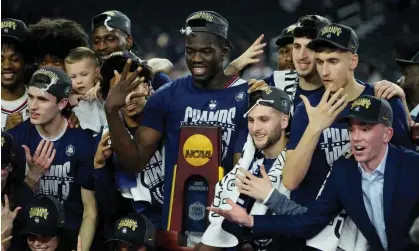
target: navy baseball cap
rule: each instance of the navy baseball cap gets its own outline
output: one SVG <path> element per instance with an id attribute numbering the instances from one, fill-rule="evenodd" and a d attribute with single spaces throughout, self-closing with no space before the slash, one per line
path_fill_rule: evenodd
<path id="1" fill-rule="evenodd" d="M 274 87 L 267 87 L 260 90 L 253 91 L 250 95 L 249 100 L 249 107 L 248 111 L 244 115 L 245 118 L 256 105 L 262 105 L 271 107 L 287 115 L 290 115 L 291 104 L 291 100 L 286 92 L 278 88 Z"/>
<path id="2" fill-rule="evenodd" d="M 71 90 L 72 82 L 68 75 L 64 71 L 59 68 L 55 67 L 42 67 L 34 72 L 28 86 L 33 86 L 41 89 L 48 92 L 56 97 L 63 98 L 68 98 Z"/>
<path id="3" fill-rule="evenodd" d="M 124 217 L 120 218 L 116 223 L 114 227 L 113 234 L 106 242 L 117 241 L 124 242 L 132 246 L 141 246 L 154 247 L 155 239 L 155 230 L 153 225 L 149 219 L 143 215 L 138 213 L 134 213 Z"/>
<path id="4" fill-rule="evenodd" d="M 181 29 L 181 33 L 188 35 L 192 32 L 205 32 L 213 34 L 221 37 L 225 39 L 229 48 L 233 48 L 231 44 L 228 39 L 228 33 L 229 25 L 228 21 L 224 17 L 217 13 L 213 11 L 198 11 L 191 14 L 186 20 L 185 27 Z"/>
<path id="5" fill-rule="evenodd" d="M 330 46 L 338 48 L 343 50 L 352 52 L 352 53 L 356 54 L 359 47 L 359 41 L 357 36 L 354 30 L 347 26 L 335 23 L 330 25 L 326 26 L 320 30 L 318 34 L 316 39 L 314 39 L 308 44 L 308 48 L 309 48 L 315 51 L 319 48 L 326 46 Z"/>
<path id="6" fill-rule="evenodd" d="M 380 123 L 388 127 L 392 127 L 393 119 L 393 112 L 391 107 L 388 101 L 384 99 L 368 95 L 363 95 L 353 101 L 350 108 L 348 116 L 337 119 L 340 122 L 348 123 L 350 119 L 356 119 L 364 123 L 371 124 L 376 124 Z"/>
<path id="7" fill-rule="evenodd" d="M 283 46 L 288 44 L 292 44 L 293 42 L 294 37 L 293 36 L 293 32 L 297 24 L 293 24 L 283 29 L 280 35 L 276 40 L 275 43 L 278 47 Z"/>
<path id="8" fill-rule="evenodd" d="M 26 39 L 28 32 L 28 30 L 26 25 L 23 21 L 16 19 L 10 18 L 6 18 L 1 20 L 1 36 L 4 37 L 8 37 L 16 40 L 20 42 L 22 42 Z"/>

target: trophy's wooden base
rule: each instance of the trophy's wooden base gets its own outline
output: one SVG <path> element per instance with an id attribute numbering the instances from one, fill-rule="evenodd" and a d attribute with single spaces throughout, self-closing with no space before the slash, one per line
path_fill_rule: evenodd
<path id="1" fill-rule="evenodd" d="M 171 231 L 157 231 L 156 234 L 156 247 L 160 249 L 161 247 L 165 250 L 182 251 L 191 251 L 194 249 L 191 247 L 184 247 L 179 245 L 181 236 L 179 236 L 179 232 Z"/>

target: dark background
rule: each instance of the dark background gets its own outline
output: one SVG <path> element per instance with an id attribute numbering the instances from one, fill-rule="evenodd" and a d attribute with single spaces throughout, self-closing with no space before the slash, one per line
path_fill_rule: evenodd
<path id="1" fill-rule="evenodd" d="M 139 53 L 142 58 L 161 57 L 166 57 L 176 64 L 175 71 L 171 77 L 175 77 L 188 73 L 183 62 L 184 38 L 178 33 L 188 15 L 197 10 L 213 10 L 218 12 L 230 21 L 229 38 L 235 47 L 230 56 L 232 60 L 239 55 L 261 34 L 265 34 L 265 40 L 271 44 L 265 51 L 265 56 L 263 62 L 249 69 L 246 77 L 263 76 L 276 67 L 276 49 L 273 45 L 273 40 L 284 27 L 296 22 L 299 16 L 306 14 L 317 14 L 326 16 L 334 22 L 339 22 L 350 26 L 355 29 L 360 39 L 360 64 L 357 69 L 357 78 L 366 81 L 375 73 L 380 77 L 395 81 L 400 76 L 394 58 L 411 58 L 419 49 L 419 0 L 257 0 L 224 0 L 202 1 L 184 0 L 180 1 L 154 0 L 123 0 L 119 1 L 67 0 L 2 0 L 2 18 L 11 17 L 23 20 L 28 24 L 35 23 L 42 17 L 61 17 L 75 20 L 83 25 L 89 34 L 91 30 L 91 18 L 95 15 L 107 10 L 120 10 L 131 18 L 134 38 L 141 49 Z"/>

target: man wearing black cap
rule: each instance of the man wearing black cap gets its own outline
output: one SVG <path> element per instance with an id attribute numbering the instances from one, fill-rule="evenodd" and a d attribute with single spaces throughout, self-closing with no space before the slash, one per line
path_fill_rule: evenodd
<path id="1" fill-rule="evenodd" d="M 418 154 L 404 148 L 399 148 L 389 143 L 394 133 L 392 126 L 393 122 L 393 111 L 389 102 L 383 99 L 365 95 L 354 100 L 347 116 L 340 120 L 347 123 L 350 133 L 351 151 L 348 151 L 334 163 L 332 171 L 320 196 L 314 203 L 310 205 L 306 213 L 294 216 L 283 215 L 269 216 L 251 216 L 238 206 L 232 203 L 232 210 L 223 210 L 211 208 L 211 210 L 220 214 L 230 220 L 251 228 L 255 236 L 272 233 L 278 233 L 289 236 L 297 236 L 305 238 L 310 238 L 320 232 L 343 208 L 366 238 L 370 250 L 416 250 L 409 238 L 408 231 L 414 220 L 419 214 L 419 185 L 417 181 L 419 170 L 416 166 L 419 160 Z M 285 196 L 281 195 L 283 200 L 287 200 Z"/>
<path id="2" fill-rule="evenodd" d="M 58 200 L 51 196 L 41 195 L 32 201 L 28 209 L 26 223 L 25 227 L 21 230 L 20 235 L 25 236 L 26 238 L 27 245 L 32 251 L 41 250 L 59 251 L 64 250 L 69 250 L 65 243 L 65 238 L 66 238 L 64 229 L 65 219 L 65 210 L 62 204 Z"/>
<path id="3" fill-rule="evenodd" d="M 216 185 L 216 196 L 212 204 L 220 208 L 224 208 L 231 192 L 231 184 L 235 183 L 238 187 L 239 199 L 235 203 L 247 209 L 248 211 L 253 210 L 262 206 L 272 187 L 280 189 L 281 172 L 285 159 L 285 148 L 287 139 L 285 132 L 289 122 L 289 115 L 291 106 L 291 102 L 287 94 L 282 90 L 272 87 L 267 87 L 260 90 L 255 91 L 250 94 L 249 108 L 246 114 L 248 118 L 248 127 L 250 135 L 244 149 L 243 156 L 238 165 L 221 180 L 224 180 Z M 257 239 L 249 239 L 240 228 L 225 221 L 223 222 L 218 215 L 210 213 L 209 218 L 211 224 L 207 229 L 203 237 L 202 242 L 207 250 L 210 247 L 233 247 L 237 245 L 237 241 L 230 235 L 226 234 L 224 230 L 235 236 L 239 242 L 238 246 L 241 247 L 246 241 L 250 241 L 251 245 L 257 250 L 283 250 L 288 243 L 276 236 L 273 240 L 269 238 Z M 257 180 L 263 180 L 254 185 L 255 189 L 251 194 L 248 189 L 243 188 L 238 180 L 242 180 L 242 173 L 245 175 L 255 175 Z M 269 214 L 270 211 L 256 211 L 254 214 Z M 252 161 L 245 165 L 248 153 Z"/>
<path id="4" fill-rule="evenodd" d="M 110 10 L 97 15 L 92 20 L 92 35 L 93 49 L 103 63 L 109 56 L 112 53 L 120 51 L 128 51 L 137 52 L 138 47 L 133 38 L 131 28 L 131 20 L 122 12 L 115 10 Z M 147 61 L 147 64 L 152 68 L 155 75 L 152 84 L 155 91 L 164 84 L 170 82 L 170 78 L 166 75 L 171 71 L 173 64 L 167 59 L 155 58 Z"/>
<path id="5" fill-rule="evenodd" d="M 223 70 L 223 62 L 226 58 L 231 45 L 227 38 L 229 24 L 226 19 L 214 11 L 199 11 L 190 15 L 181 31 L 186 38 L 185 57 L 192 76 L 186 76 L 175 81 L 156 92 L 148 99 L 144 109 L 141 125 L 132 140 L 126 131 L 118 113 L 121 107 L 125 105 L 125 98 L 138 84 L 131 84 L 138 75 L 138 71 L 126 78 L 126 71 L 122 73 L 121 81 L 110 91 L 105 105 L 111 135 L 118 135 L 118 137 L 112 137 L 112 146 L 119 158 L 122 167 L 126 170 L 138 173 L 143 170 L 159 146 L 160 141 L 165 142 L 164 168 L 165 172 L 164 187 L 164 205 L 170 205 L 171 186 L 178 154 L 180 138 L 180 126 L 195 125 L 216 125 L 221 126 L 222 142 L 221 162 L 226 171 L 230 171 L 239 158 L 247 133 L 246 120 L 242 117 L 247 109 L 247 91 L 248 87 L 244 80 L 225 77 Z M 168 218 L 169 207 L 163 207 L 163 225 L 165 229 Z"/>
<path id="6" fill-rule="evenodd" d="M 71 88 L 71 80 L 62 69 L 54 67 L 45 67 L 37 70 L 33 75 L 28 87 L 28 106 L 30 114 L 30 119 L 10 130 L 10 134 L 16 139 L 18 145 L 22 145 L 26 155 L 27 167 L 30 169 L 43 170 L 43 173 L 38 173 L 39 181 L 33 180 L 37 188 L 35 193 L 52 195 L 62 202 L 67 212 L 67 219 L 65 227 L 66 235 L 71 241 L 70 246 L 76 246 L 78 234 L 82 235 L 84 250 L 89 250 L 95 232 L 97 211 L 93 190 L 92 173 L 93 166 L 94 146 L 93 138 L 81 129 L 75 128 L 68 128 L 68 123 L 61 113 L 68 103 L 68 98 Z"/>
<path id="7" fill-rule="evenodd" d="M 2 19 L 1 24 L 2 47 L 1 76 L 1 116 L 2 130 L 6 130 L 10 129 L 26 120 L 28 116 L 27 111 L 27 95 L 24 81 L 25 65 L 25 55 L 27 58 L 27 52 L 24 48 L 25 46 L 24 42 L 27 34 L 27 28 L 24 22 L 14 19 L 9 18 L 7 19 Z"/>
<path id="8" fill-rule="evenodd" d="M 410 114 L 416 122 L 419 122 L 419 52 L 414 55 L 414 56 L 411 60 L 395 59 L 403 75 L 399 81 L 401 86 L 406 94 L 406 100 L 411 111 Z"/>
<path id="9" fill-rule="evenodd" d="M 142 251 L 150 251 L 154 250 L 155 242 L 155 230 L 152 224 L 148 218 L 143 215 L 138 213 L 134 213 L 124 217 L 120 218 L 115 224 L 113 235 L 105 242 L 113 243 L 112 250 L 119 251 L 129 250 Z"/>
<path id="10" fill-rule="evenodd" d="M 282 30 L 281 35 L 280 35 L 275 42 L 275 43 L 278 47 L 278 57 L 277 55 L 278 69 L 279 71 L 288 69 L 290 70 L 294 70 L 295 68 L 292 57 L 293 43 L 294 38 L 293 36 L 293 32 L 297 24 L 293 24 Z"/>

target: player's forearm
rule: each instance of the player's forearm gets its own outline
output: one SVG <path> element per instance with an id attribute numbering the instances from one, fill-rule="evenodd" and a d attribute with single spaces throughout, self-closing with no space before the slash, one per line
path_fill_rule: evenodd
<path id="1" fill-rule="evenodd" d="M 314 151 L 321 134 L 322 133 L 313 129 L 309 125 L 305 131 L 297 146 L 289 156 L 287 154 L 287 157 L 284 168 L 282 181 L 285 187 L 289 190 L 293 190 L 297 189 L 307 173 L 309 167 L 311 162 Z"/>
<path id="2" fill-rule="evenodd" d="M 86 212 L 83 214 L 83 218 L 79 233 L 82 239 L 83 246 L 82 250 L 85 251 L 89 251 L 93 241 L 97 224 L 97 212 Z"/>
<path id="3" fill-rule="evenodd" d="M 240 74 L 239 73 L 242 69 L 239 68 L 237 63 L 235 59 L 234 61 L 229 64 L 225 69 L 224 72 L 225 76 L 230 77 L 236 75 Z"/>
<path id="4" fill-rule="evenodd" d="M 128 133 L 117 111 L 107 111 L 106 113 L 109 126 L 110 136 L 111 134 L 112 148 L 118 157 L 118 160 L 121 165 L 121 167 L 127 171 L 136 172 L 140 172 L 145 167 L 145 163 L 141 164 L 140 158 L 140 154 L 139 149 Z"/>

